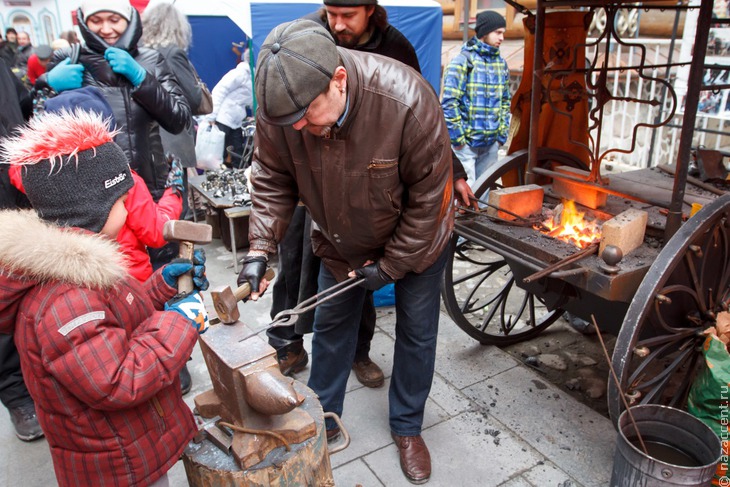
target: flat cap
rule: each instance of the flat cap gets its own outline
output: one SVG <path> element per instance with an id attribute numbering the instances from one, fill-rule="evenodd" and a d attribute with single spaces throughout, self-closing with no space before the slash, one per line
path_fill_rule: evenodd
<path id="1" fill-rule="evenodd" d="M 314 21 L 300 19 L 290 22 L 281 24 L 273 29 L 266 38 L 260 51 L 256 70 L 255 87 L 257 99 L 260 105 L 260 116 L 266 122 L 281 126 L 294 124 L 303 117 L 309 104 L 327 88 L 339 63 L 339 56 L 334 40 L 324 28 Z"/>

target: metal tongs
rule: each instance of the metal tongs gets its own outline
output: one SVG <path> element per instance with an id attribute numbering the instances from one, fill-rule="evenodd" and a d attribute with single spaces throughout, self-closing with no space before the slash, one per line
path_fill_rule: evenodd
<path id="1" fill-rule="evenodd" d="M 317 306 L 355 287 L 360 285 L 365 278 L 355 276 L 347 279 L 301 302 L 294 308 L 282 311 L 277 314 L 269 325 L 257 331 L 251 333 L 238 340 L 240 342 L 259 334 L 272 328 L 291 325 L 297 321 L 300 315 L 305 313 L 313 309 Z"/>

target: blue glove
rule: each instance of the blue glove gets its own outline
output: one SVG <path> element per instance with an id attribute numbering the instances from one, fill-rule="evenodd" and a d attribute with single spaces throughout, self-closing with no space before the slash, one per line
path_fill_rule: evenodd
<path id="1" fill-rule="evenodd" d="M 147 72 L 128 52 L 118 48 L 112 47 L 106 49 L 104 56 L 114 72 L 124 76 L 136 87 L 140 85 L 146 76 Z"/>
<path id="2" fill-rule="evenodd" d="M 48 73 L 46 78 L 49 85 L 52 89 L 59 93 L 63 91 L 82 88 L 84 66 L 80 64 L 70 64 L 70 59 L 66 58 L 58 64 Z"/>
<path id="3" fill-rule="evenodd" d="M 170 287 L 177 288 L 177 278 L 193 270 L 193 265 L 191 261 L 187 259 L 178 258 L 171 261 L 171 262 L 164 266 L 161 272 L 164 280 Z"/>
<path id="4" fill-rule="evenodd" d="M 181 164 L 180 159 L 172 155 L 168 155 L 167 158 L 170 163 L 171 168 L 168 174 L 165 186 L 165 188 L 172 188 L 173 192 L 182 197 L 184 191 L 183 174 L 183 168 Z"/>
<path id="5" fill-rule="evenodd" d="M 177 287 L 177 278 L 184 274 L 193 271 L 193 283 L 196 291 L 203 291 L 208 289 L 209 283 L 205 274 L 205 264 L 206 258 L 203 249 L 196 249 L 194 252 L 193 262 L 191 264 L 190 260 L 179 258 L 173 260 L 164 267 L 161 272 L 164 280 L 170 287 Z"/>
<path id="6" fill-rule="evenodd" d="M 205 253 L 203 249 L 197 249 L 194 251 L 193 262 L 194 266 L 193 271 L 193 281 L 196 291 L 206 291 L 209 287 L 209 282 L 206 276 L 206 270 L 205 266 L 206 258 Z"/>
<path id="7" fill-rule="evenodd" d="M 164 311 L 173 311 L 178 313 L 190 320 L 200 335 L 204 333 L 210 325 L 206 309 L 203 302 L 202 296 L 197 291 L 180 299 L 173 300 L 165 304 Z"/>

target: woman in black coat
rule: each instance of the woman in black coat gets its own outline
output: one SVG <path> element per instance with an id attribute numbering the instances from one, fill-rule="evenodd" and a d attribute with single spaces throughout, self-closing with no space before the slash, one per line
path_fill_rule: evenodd
<path id="1" fill-rule="evenodd" d="M 170 168 L 165 157 L 159 131 L 160 127 L 174 134 L 182 132 L 192 123 L 190 107 L 175 77 L 168 67 L 162 55 L 155 50 L 137 47 L 142 33 L 142 26 L 138 12 L 125 1 L 116 0 L 84 1 L 76 13 L 80 32 L 86 43 L 80 50 L 77 60 L 73 60 L 71 48 L 57 51 L 49 65 L 48 72 L 37 81 L 36 87 L 47 85 L 57 92 L 89 85 L 98 87 L 111 105 L 116 121 L 117 128 L 122 131 L 114 138 L 128 157 L 132 168 L 141 175 L 156 201 L 162 195 Z"/>
<path id="2" fill-rule="evenodd" d="M 162 54 L 171 72 L 173 72 L 193 113 L 200 104 L 202 96 L 202 90 L 198 82 L 197 73 L 188 58 L 187 53 L 192 40 L 192 29 L 185 15 L 180 12 L 173 4 L 161 3 L 146 9 L 142 16 L 143 34 L 140 42 L 143 46 L 154 49 Z M 194 130 L 191 123 L 189 128 L 178 134 L 172 134 L 162 129 L 161 133 L 162 141 L 165 152 L 173 154 L 180 159 L 184 168 L 196 167 Z"/>

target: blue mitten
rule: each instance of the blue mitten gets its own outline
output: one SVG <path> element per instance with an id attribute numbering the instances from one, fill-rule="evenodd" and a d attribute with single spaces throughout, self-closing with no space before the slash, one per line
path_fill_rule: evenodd
<path id="1" fill-rule="evenodd" d="M 197 291 L 180 299 L 171 301 L 165 304 L 165 311 L 173 311 L 178 313 L 189 319 L 195 327 L 199 334 L 205 333 L 210 325 L 206 309 L 203 302 L 202 296 Z"/>
<path id="2" fill-rule="evenodd" d="M 205 253 L 203 249 L 197 249 L 194 251 L 193 262 L 194 266 L 193 271 L 193 281 L 196 291 L 206 291 L 209 287 L 209 282 L 206 276 L 206 270 L 205 266 L 206 258 Z"/>
<path id="3" fill-rule="evenodd" d="M 82 88 L 84 66 L 80 64 L 70 64 L 70 59 L 66 58 L 57 65 L 48 73 L 46 78 L 49 85 L 52 89 L 59 93 L 67 90 Z"/>
<path id="4" fill-rule="evenodd" d="M 111 47 L 106 49 L 104 56 L 107 61 L 114 72 L 124 76 L 136 87 L 140 85 L 146 76 L 146 71 L 128 52 L 118 48 Z"/>
<path id="5" fill-rule="evenodd" d="M 182 197 L 184 189 L 183 176 L 183 168 L 179 158 L 171 155 L 166 156 L 170 162 L 171 169 L 170 170 L 166 181 L 165 188 L 171 188 L 177 194 Z"/>
<path id="6" fill-rule="evenodd" d="M 171 287 L 177 288 L 177 279 L 182 275 L 192 270 L 193 268 L 193 264 L 190 260 L 178 258 L 165 265 L 161 272 L 164 280 Z"/>

